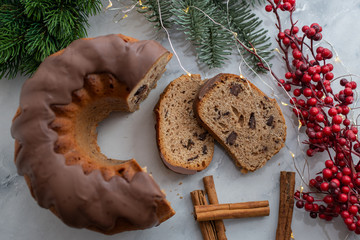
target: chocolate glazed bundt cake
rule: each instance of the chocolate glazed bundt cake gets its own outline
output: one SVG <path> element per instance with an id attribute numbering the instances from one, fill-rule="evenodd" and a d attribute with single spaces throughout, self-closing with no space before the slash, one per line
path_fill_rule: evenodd
<path id="1" fill-rule="evenodd" d="M 41 207 L 48 208 L 70 227 L 86 228 L 108 234 L 112 234 L 124 231 L 148 228 L 159 224 L 174 215 L 174 211 L 153 178 L 142 169 L 135 160 L 121 161 L 109 159 L 101 153 L 96 141 L 96 125 L 114 111 L 134 112 L 146 97 L 162 74 L 172 54 L 155 41 L 141 41 L 121 35 L 110 35 L 102 37 L 76 40 L 65 49 L 45 59 L 33 77 L 27 80 L 23 86 L 20 98 L 20 106 L 13 120 L 11 131 L 15 141 L 15 161 L 19 174 L 24 176 L 33 196 Z"/>

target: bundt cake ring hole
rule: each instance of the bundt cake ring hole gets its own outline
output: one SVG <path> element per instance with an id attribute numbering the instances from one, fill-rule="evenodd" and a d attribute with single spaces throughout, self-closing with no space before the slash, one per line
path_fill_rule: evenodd
<path id="1" fill-rule="evenodd" d="M 155 87 L 157 81 L 165 70 L 154 66 L 147 74 L 141 82 L 129 93 L 125 85 L 116 80 L 111 74 L 91 74 L 86 77 L 84 81 L 84 87 L 73 92 L 72 97 L 72 103 L 65 105 L 52 105 L 51 108 L 55 112 L 56 117 L 49 127 L 58 133 L 58 138 L 54 147 L 55 152 L 59 153 L 64 155 L 68 165 L 78 164 L 82 166 L 84 173 L 88 174 L 95 169 L 99 169 L 107 181 L 113 176 L 116 175 L 122 176 L 129 181 L 136 171 L 139 171 L 137 164 L 133 164 L 133 161 L 127 161 L 110 159 L 102 153 L 97 143 L 97 127 L 99 123 L 108 117 L 111 112 L 133 112 L 139 108 L 139 104 L 147 97 L 151 89 Z M 160 63 L 162 67 L 166 63 Z M 128 168 L 126 165 L 132 165 Z"/>

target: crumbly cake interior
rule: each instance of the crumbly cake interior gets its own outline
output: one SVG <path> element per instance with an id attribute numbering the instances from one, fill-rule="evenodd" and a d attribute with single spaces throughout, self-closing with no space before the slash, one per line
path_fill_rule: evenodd
<path id="1" fill-rule="evenodd" d="M 72 97 L 72 102 L 67 105 L 53 105 L 52 108 L 56 115 L 56 119 L 49 126 L 58 133 L 59 137 L 54 147 L 56 152 L 64 155 L 68 165 L 77 164 L 81 165 L 86 175 L 96 169 L 100 170 L 107 181 L 113 176 L 118 175 L 125 177 L 129 177 L 133 175 L 132 171 L 139 171 L 138 167 L 134 165 L 129 168 L 127 165 L 132 164 L 132 161 L 124 161 L 109 159 L 101 152 L 97 142 L 97 133 L 96 128 L 99 122 L 106 118 L 112 111 L 121 111 L 132 112 L 138 109 L 140 104 L 147 96 L 151 89 L 155 87 L 157 81 L 165 70 L 165 67 L 168 59 L 165 54 L 160 59 L 129 94 L 126 86 L 118 81 L 111 74 L 91 74 L 87 76 L 84 82 L 84 87 L 73 92 Z"/>
<path id="2" fill-rule="evenodd" d="M 253 171 L 265 164 L 270 158 L 282 148 L 286 133 L 286 128 L 285 123 L 279 108 L 266 96 L 251 87 L 246 80 L 238 78 L 234 78 L 226 81 L 222 81 L 209 91 L 205 97 L 207 101 L 201 101 L 201 105 L 198 109 L 201 120 L 212 130 L 234 159 L 237 159 L 236 164 L 248 170 Z"/>
<path id="3" fill-rule="evenodd" d="M 214 140 L 204 128 L 199 125 L 194 115 L 193 106 L 194 99 L 202 82 L 199 75 L 194 75 L 191 77 L 183 76 L 175 80 L 172 84 L 166 91 L 160 102 L 160 121 L 159 126 L 160 150 L 162 153 L 164 158 L 172 165 L 194 170 L 202 170 L 210 164 L 214 149 Z"/>

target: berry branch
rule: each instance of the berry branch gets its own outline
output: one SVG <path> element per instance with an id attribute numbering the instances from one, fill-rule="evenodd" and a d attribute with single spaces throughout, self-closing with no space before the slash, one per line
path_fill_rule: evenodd
<path id="1" fill-rule="evenodd" d="M 265 70 L 270 70 L 280 86 L 288 92 L 291 97 L 290 102 L 293 107 L 294 114 L 300 119 L 301 127 L 306 128 L 307 140 L 302 142 L 308 146 L 306 153 L 311 158 L 319 152 L 327 152 L 329 156 L 322 171 L 316 174 L 317 176 L 309 181 L 309 185 L 313 190 L 309 192 L 295 192 L 296 205 L 299 208 L 304 208 L 312 218 L 319 218 L 329 221 L 336 217 L 341 216 L 350 231 L 360 234 L 360 160 L 355 165 L 355 160 L 360 157 L 360 143 L 357 136 L 358 132 L 357 125 L 349 119 L 350 106 L 354 101 L 354 92 L 357 87 L 356 82 L 347 80 L 346 78 L 334 78 L 333 70 L 334 66 L 328 62 L 333 56 L 332 50 L 320 46 L 315 48 L 314 44 L 322 39 L 322 28 L 318 23 L 313 23 L 309 26 L 305 25 L 300 28 L 296 26 L 297 22 L 292 19 L 296 4 L 296 0 L 267 0 L 268 4 L 264 9 L 268 12 L 272 12 L 276 18 L 275 25 L 278 31 L 276 39 L 280 50 L 284 54 L 283 58 L 287 71 L 284 75 L 284 79 L 277 78 L 271 70 L 264 67 Z M 279 11 L 288 12 L 290 27 L 283 30 Z M 340 79 L 339 83 L 342 88 L 339 92 L 335 93 L 332 85 L 335 79 Z M 265 66 L 262 60 L 258 57 L 258 66 Z M 256 50 L 251 53 L 257 55 Z"/>

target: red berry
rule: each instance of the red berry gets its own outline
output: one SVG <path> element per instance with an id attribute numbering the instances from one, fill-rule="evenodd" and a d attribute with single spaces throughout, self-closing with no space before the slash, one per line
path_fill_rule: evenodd
<path id="1" fill-rule="evenodd" d="M 343 123 L 345 126 L 349 126 L 351 123 L 349 119 L 345 119 L 343 122 Z"/>
<path id="2" fill-rule="evenodd" d="M 328 114 L 331 116 L 335 116 L 337 113 L 337 111 L 335 107 L 333 107 L 328 110 Z"/>
<path id="3" fill-rule="evenodd" d="M 348 198 L 346 194 L 342 193 L 340 195 L 339 193 L 338 200 L 343 203 L 347 202 Z"/>
<path id="4" fill-rule="evenodd" d="M 310 82 L 312 78 L 309 74 L 304 74 L 302 78 L 302 81 L 305 83 L 310 83 Z"/>
<path id="5" fill-rule="evenodd" d="M 353 219 L 350 217 L 344 219 L 345 224 L 349 226 L 350 225 L 353 223 Z"/>
<path id="6" fill-rule="evenodd" d="M 329 49 L 325 48 L 324 48 L 321 54 L 323 58 L 331 58 L 332 57 L 332 53 Z"/>
<path id="7" fill-rule="evenodd" d="M 292 29 L 292 33 L 295 34 L 297 34 L 299 32 L 299 28 L 296 26 L 295 25 Z M 291 5 L 290 1 L 289 2 Z M 293 1 L 295 0 L 291 0 Z"/>
<path id="8" fill-rule="evenodd" d="M 350 112 L 350 108 L 347 106 L 343 106 L 342 108 L 342 112 L 340 112 L 344 115 L 346 115 Z"/>
<path id="9" fill-rule="evenodd" d="M 315 82 L 319 82 L 321 79 L 320 75 L 317 73 L 316 73 L 312 76 L 312 80 Z"/>
<path id="10" fill-rule="evenodd" d="M 353 215 L 357 214 L 358 210 L 358 207 L 354 205 L 353 205 L 351 206 L 350 206 L 348 211 L 350 212 L 348 213 L 355 214 Z"/>
<path id="11" fill-rule="evenodd" d="M 306 32 L 307 37 L 310 38 L 316 34 L 316 30 L 315 29 L 310 27 Z"/>
<path id="12" fill-rule="evenodd" d="M 349 187 L 345 186 L 344 185 L 341 189 L 342 192 L 346 194 L 349 193 L 350 189 Z"/>
<path id="13" fill-rule="evenodd" d="M 312 90 L 309 88 L 305 88 L 303 91 L 303 95 L 306 97 L 310 97 L 312 94 Z"/>
<path id="14" fill-rule="evenodd" d="M 284 88 L 286 91 L 290 91 L 291 89 L 291 85 L 289 84 L 284 84 Z"/>
<path id="15" fill-rule="evenodd" d="M 328 204 L 333 202 L 333 197 L 330 195 L 328 195 L 324 197 L 323 200 L 324 202 Z"/>
<path id="16" fill-rule="evenodd" d="M 331 86 L 325 86 L 325 88 L 326 92 L 330 92 L 328 93 L 332 92 L 332 90 Z"/>
<path id="17" fill-rule="evenodd" d="M 327 66 L 328 66 L 330 71 L 332 71 L 334 67 L 333 66 L 332 64 L 328 63 Z"/>
<path id="18" fill-rule="evenodd" d="M 274 8 L 270 5 L 266 5 L 265 9 L 267 12 L 271 12 L 273 9 Z"/>
<path id="19" fill-rule="evenodd" d="M 297 102 L 299 106 L 300 106 L 304 107 L 305 105 L 305 101 L 303 99 L 299 99 Z"/>
<path id="20" fill-rule="evenodd" d="M 284 39 L 285 37 L 285 33 L 284 32 L 280 32 L 278 35 L 279 40 L 280 39 Z"/>
<path id="21" fill-rule="evenodd" d="M 352 104 L 354 100 L 355 99 L 351 96 L 347 96 L 349 97 L 346 97 L 345 102 L 348 104 Z"/>
<path id="22" fill-rule="evenodd" d="M 292 78 L 292 73 L 290 72 L 288 72 L 285 74 L 285 78 L 288 79 Z"/>
<path id="23" fill-rule="evenodd" d="M 342 146 L 346 145 L 347 141 L 345 138 L 339 138 L 338 141 L 338 143 Z"/>
<path id="24" fill-rule="evenodd" d="M 316 98 L 310 98 L 309 100 L 308 98 L 307 104 L 310 106 L 315 106 L 317 102 Z"/>
<path id="25" fill-rule="evenodd" d="M 300 209 L 304 207 L 304 201 L 300 200 L 296 202 L 296 207 Z"/>
<path id="26" fill-rule="evenodd" d="M 288 45 L 290 43 L 290 39 L 286 37 L 282 40 L 284 45 Z"/>
<path id="27" fill-rule="evenodd" d="M 351 87 L 352 89 L 356 89 L 357 87 L 357 83 L 353 81 L 351 83 L 350 81 Z"/>
<path id="28" fill-rule="evenodd" d="M 334 74 L 330 72 L 329 72 L 325 74 L 325 78 L 328 80 L 332 80 L 334 78 Z"/>
<path id="29" fill-rule="evenodd" d="M 334 166 L 334 162 L 331 160 L 326 160 L 325 162 L 325 166 L 328 168 L 332 168 Z"/>
<path id="30" fill-rule="evenodd" d="M 358 133 L 358 129 L 356 127 L 352 126 L 351 129 L 355 135 L 356 134 Z M 349 120 L 349 121 L 351 120 L 347 119 L 345 120 Z"/>
<path id="31" fill-rule="evenodd" d="M 338 187 L 340 187 L 340 181 L 339 180 L 334 178 L 334 179 L 331 180 L 330 185 L 333 184 Z"/>
<path id="32" fill-rule="evenodd" d="M 326 65 L 325 65 L 321 67 L 321 73 L 325 74 L 329 72 L 330 70 L 328 66 Z"/>
<path id="33" fill-rule="evenodd" d="M 343 119 L 342 118 L 340 115 L 337 115 L 333 116 L 332 120 L 333 124 L 341 124 Z"/>
<path id="34" fill-rule="evenodd" d="M 331 128 L 327 126 L 328 127 L 324 127 L 323 130 L 324 135 L 329 136 L 332 134 Z"/>
<path id="35" fill-rule="evenodd" d="M 309 203 L 305 203 L 305 210 L 308 211 L 312 211 L 313 207 L 313 204 Z"/>
<path id="36" fill-rule="evenodd" d="M 341 129 L 340 125 L 336 124 L 334 124 L 334 126 L 333 124 L 331 128 L 332 132 L 337 133 L 341 131 Z"/>
<path id="37" fill-rule="evenodd" d="M 351 173 L 351 169 L 347 167 L 344 167 L 342 170 L 343 174 L 346 175 L 350 175 Z"/>
<path id="38" fill-rule="evenodd" d="M 344 90 L 344 94 L 347 96 L 352 96 L 353 94 L 353 92 L 351 88 L 346 87 Z"/>
<path id="39" fill-rule="evenodd" d="M 349 212 L 345 210 L 346 211 L 342 211 L 341 214 L 340 214 L 343 219 L 349 218 L 350 216 Z"/>
<path id="40" fill-rule="evenodd" d="M 312 107 L 309 112 L 312 116 L 317 116 L 315 115 L 319 114 L 319 109 L 316 107 Z"/>
<path id="41" fill-rule="evenodd" d="M 285 2 L 283 5 L 284 10 L 287 10 L 288 11 L 292 9 L 292 5 L 288 2 Z"/>
<path id="42" fill-rule="evenodd" d="M 308 149 L 306 152 L 307 156 L 311 157 L 312 156 L 314 155 L 314 150 L 312 149 Z"/>
<path id="43" fill-rule="evenodd" d="M 325 182 L 324 182 L 320 185 L 320 189 L 323 191 L 328 191 L 329 189 L 329 183 Z"/>
<path id="44" fill-rule="evenodd" d="M 316 55 L 315 59 L 318 61 L 319 61 L 323 60 L 322 53 L 321 55 L 320 53 Z"/>
<path id="45" fill-rule="evenodd" d="M 320 114 L 316 115 L 316 121 L 319 122 L 323 122 L 324 120 L 325 119 L 323 114 Z"/>
<path id="46" fill-rule="evenodd" d="M 322 98 L 324 94 L 322 91 L 318 91 L 317 90 L 316 95 L 318 98 Z"/>
<path id="47" fill-rule="evenodd" d="M 309 31 L 309 26 L 305 25 L 302 27 L 302 31 L 305 33 L 308 29 Z"/>
<path id="48" fill-rule="evenodd" d="M 333 102 L 333 98 L 329 96 L 327 96 L 326 98 L 325 96 L 324 103 L 328 104 L 332 104 Z"/>
<path id="49" fill-rule="evenodd" d="M 352 196 L 351 195 L 349 199 L 350 203 L 354 204 L 357 203 L 357 197 L 353 195 Z"/>
<path id="50" fill-rule="evenodd" d="M 299 97 L 301 94 L 301 90 L 299 89 L 294 89 L 293 93 L 295 95 L 293 96 Z"/>
<path id="51" fill-rule="evenodd" d="M 344 175 L 341 179 L 341 182 L 345 185 L 349 185 L 351 183 L 351 179 L 350 176 L 345 175 L 345 177 Z"/>
<path id="52" fill-rule="evenodd" d="M 359 187 L 360 187 L 360 178 L 356 178 L 354 181 L 354 184 Z"/>
<path id="53" fill-rule="evenodd" d="M 349 225 L 348 224 L 348 229 L 351 231 L 355 231 L 356 229 L 356 225 L 357 224 L 353 223 Z"/>
<path id="54" fill-rule="evenodd" d="M 324 169 L 322 170 L 324 171 L 322 171 L 324 179 L 328 179 L 332 177 L 333 175 L 332 171 L 330 169 L 326 168 Z"/>
<path id="55" fill-rule="evenodd" d="M 292 52 L 294 58 L 297 59 L 301 59 L 302 55 L 302 53 L 298 50 L 294 50 L 293 53 Z"/>
<path id="56" fill-rule="evenodd" d="M 316 187 L 315 186 L 317 183 L 318 182 L 314 179 L 312 179 L 309 181 L 309 185 L 312 187 Z"/>

